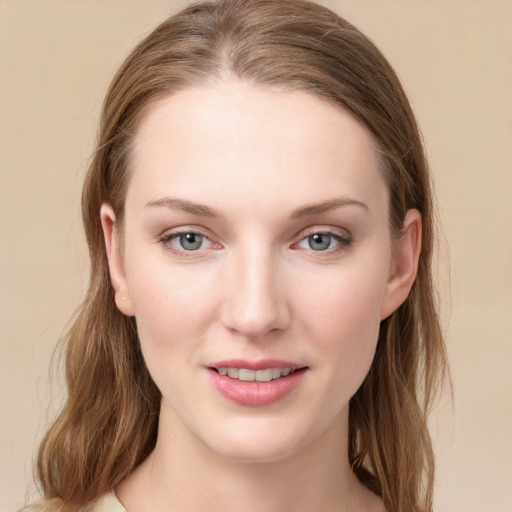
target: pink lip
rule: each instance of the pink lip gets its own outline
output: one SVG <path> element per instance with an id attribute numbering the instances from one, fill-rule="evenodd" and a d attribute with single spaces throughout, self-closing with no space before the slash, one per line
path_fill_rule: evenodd
<path id="1" fill-rule="evenodd" d="M 298 387 L 304 376 L 307 368 L 298 364 L 280 360 L 266 360 L 256 361 L 234 360 L 216 362 L 208 365 L 208 373 L 215 388 L 225 397 L 232 401 L 241 405 L 252 406 L 258 406 L 269 405 L 282 399 L 288 395 Z M 295 370 L 293 374 L 268 382 L 247 382 L 241 381 L 220 375 L 215 369 L 223 367 L 228 368 L 243 368 L 253 370 L 257 370 L 269 368 L 290 368 Z"/>
<path id="2" fill-rule="evenodd" d="M 252 361 L 240 359 L 230 359 L 211 363 L 206 366 L 217 369 L 220 368 L 243 368 L 255 371 L 270 368 L 289 368 L 294 370 L 305 367 L 302 365 L 288 361 L 275 359 L 267 359 L 256 361 Z"/>

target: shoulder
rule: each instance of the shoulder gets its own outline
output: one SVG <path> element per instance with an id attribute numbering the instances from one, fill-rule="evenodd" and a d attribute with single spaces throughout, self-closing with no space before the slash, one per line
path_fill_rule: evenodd
<path id="1" fill-rule="evenodd" d="M 62 509 L 61 505 L 52 500 L 41 499 L 31 504 L 26 506 L 17 512 L 56 512 Z"/>
<path id="2" fill-rule="evenodd" d="M 104 495 L 100 498 L 94 502 L 84 508 L 79 511 L 81 512 L 127 512 L 123 505 L 119 501 L 113 491 Z"/>
<path id="3" fill-rule="evenodd" d="M 113 491 L 104 495 L 97 500 L 81 507 L 70 507 L 54 500 L 40 500 L 20 510 L 19 512 L 100 512 L 127 512 L 114 493 Z"/>

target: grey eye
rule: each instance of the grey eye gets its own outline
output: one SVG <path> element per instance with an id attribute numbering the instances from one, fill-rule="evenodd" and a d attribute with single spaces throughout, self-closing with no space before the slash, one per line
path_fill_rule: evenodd
<path id="1" fill-rule="evenodd" d="M 179 243 L 182 248 L 187 251 L 192 251 L 196 250 L 200 248 L 203 242 L 203 236 L 199 234 L 195 233 L 184 233 L 179 235 Z"/>
<path id="2" fill-rule="evenodd" d="M 311 249 L 317 251 L 321 251 L 329 248 L 332 240 L 332 236 L 327 234 L 317 233 L 312 235 L 308 236 L 308 244 Z"/>

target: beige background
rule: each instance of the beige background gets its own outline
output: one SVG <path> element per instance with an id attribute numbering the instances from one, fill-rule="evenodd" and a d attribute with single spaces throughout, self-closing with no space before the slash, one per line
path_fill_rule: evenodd
<path id="1" fill-rule="evenodd" d="M 451 259 L 451 287 L 448 283 L 446 247 L 441 251 L 439 276 L 444 299 L 443 309 L 455 388 L 455 409 L 445 399 L 438 409 L 432 423 L 439 461 L 437 512 L 512 512 L 512 168 L 512 2 L 506 0 L 428 1 L 331 1 L 323 3 L 337 10 L 372 37 L 396 67 L 406 86 L 422 126 L 435 176 L 441 216 Z M 46 421 L 49 396 L 48 365 L 55 344 L 80 298 L 87 280 L 87 262 L 79 216 L 79 190 L 91 149 L 96 120 L 104 91 L 114 71 L 133 44 L 181 2 L 159 1 L 0 0 L 0 346 L 0 512 L 13 510 L 22 505 L 27 488 L 30 497 L 35 490 L 30 486 L 32 454 Z M 57 380 L 52 390 L 58 398 L 63 393 Z M 448 307 L 450 287 L 452 306 Z"/>

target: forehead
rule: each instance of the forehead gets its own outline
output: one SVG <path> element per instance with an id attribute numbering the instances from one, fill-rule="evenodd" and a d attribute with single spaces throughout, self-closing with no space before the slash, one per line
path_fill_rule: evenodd
<path id="1" fill-rule="evenodd" d="M 376 143 L 367 129 L 344 109 L 307 92 L 259 87 L 238 81 L 233 81 L 209 86 L 185 89 L 159 102 L 144 118 L 136 136 L 133 154 L 133 173 L 129 193 L 134 190 L 150 199 L 163 193 L 181 196 L 191 194 L 199 201 L 211 200 L 216 197 L 231 200 L 226 193 L 236 191 L 248 200 L 263 201 L 257 194 L 265 189 L 265 201 L 294 201 L 286 194 L 295 196 L 296 202 L 310 202 L 339 194 L 357 195 L 366 200 L 386 189 L 380 168 Z"/>

